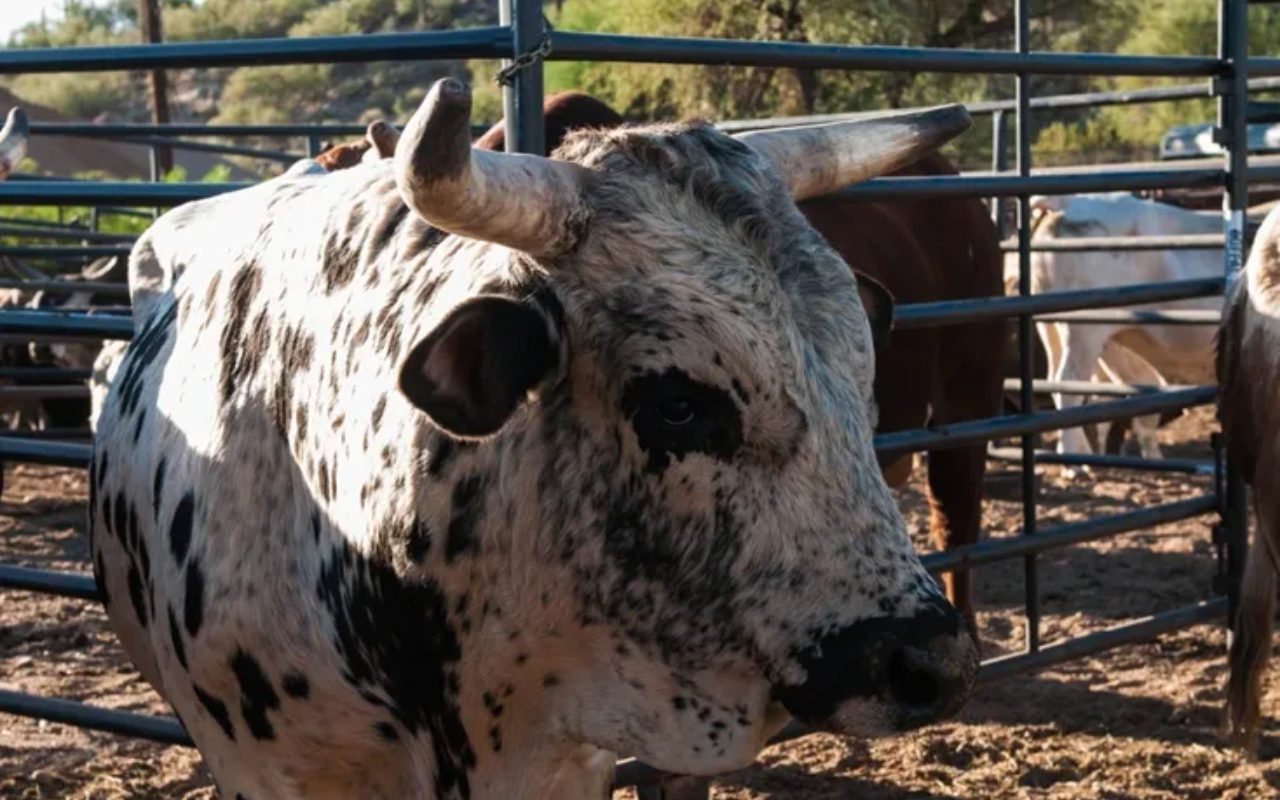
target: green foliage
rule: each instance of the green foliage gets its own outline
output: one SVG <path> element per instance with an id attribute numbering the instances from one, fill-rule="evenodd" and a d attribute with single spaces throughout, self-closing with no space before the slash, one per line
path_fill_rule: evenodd
<path id="1" fill-rule="evenodd" d="M 1011 76 L 641 64 L 601 64 L 552 61 L 545 64 L 548 91 L 575 88 L 596 94 L 634 120 L 700 117 L 712 120 L 880 109 L 1013 96 Z M 546 5 L 555 27 L 569 30 L 799 42 L 1006 49 L 1012 46 L 1012 0 L 557 0 Z M 170 71 L 175 118 L 236 122 L 366 121 L 377 116 L 404 119 L 418 104 L 430 83 L 443 75 L 472 76 L 477 122 L 494 122 L 501 116 L 501 93 L 492 80 L 498 63 L 478 61 L 462 64 L 429 61 Z M 467 27 L 496 23 L 494 0 L 163 0 L 165 37 L 174 40 L 316 36 Z M 1217 0 L 1032 0 L 1031 43 L 1038 50 L 1211 55 L 1216 47 Z M 1214 108 L 1210 100 L 1036 113 L 1032 121 L 1038 163 L 1089 162 L 1152 157 L 1161 135 L 1174 125 L 1212 120 Z M 3 82 L 24 98 L 79 118 L 146 119 L 148 112 L 140 74 L 23 75 Z M 14 36 L 13 47 L 50 47 L 139 41 L 136 0 L 112 0 L 102 5 L 66 0 L 64 16 L 27 25 Z M 1034 95 L 1152 86 L 1150 79 L 1094 79 L 1072 76 L 1033 76 Z M 1252 52 L 1270 55 L 1280 52 L 1280 9 L 1259 5 L 1249 9 Z M 975 129 L 951 147 L 967 168 L 984 168 L 989 160 L 990 119 L 978 118 Z"/>
<path id="2" fill-rule="evenodd" d="M 1102 116 L 1086 122 L 1053 122 L 1041 130 L 1035 142 L 1034 161 L 1037 165 L 1055 165 L 1150 160 L 1156 158 L 1156 148 L 1138 145 L 1111 117 Z"/>
<path id="3" fill-rule="evenodd" d="M 1214 121 L 1216 112 L 1214 101 L 1207 98 L 1183 101 L 1111 107 L 1074 113 L 1070 123 L 1060 122 L 1045 129 L 1036 140 L 1036 151 L 1053 161 L 1080 161 L 1147 159 L 1155 157 L 1161 136 L 1173 126 Z M 1115 48 L 1121 53 L 1159 55 L 1214 55 L 1217 47 L 1217 0 L 1145 0 L 1132 3 L 1123 14 L 1130 22 L 1124 37 Z M 1249 36 L 1251 53 L 1271 56 L 1280 51 L 1280 10 L 1269 6 L 1254 6 L 1249 9 Z M 1115 89 L 1135 89 L 1167 82 L 1139 78 L 1095 81 L 1089 88 L 1098 90 Z"/>
<path id="4" fill-rule="evenodd" d="M 814 104 L 803 91 L 804 71 L 761 68 L 699 67 L 650 64 L 583 64 L 553 63 L 547 70 L 548 90 L 576 88 L 598 95 L 632 118 L 653 119 L 687 116 L 722 118 L 746 116 L 767 105 L 779 114 L 806 113 Z M 805 17 L 787 11 L 782 5 L 756 0 L 656 0 L 642 5 L 623 0 L 567 0 L 552 20 L 559 28 L 604 32 L 785 41 L 806 41 Z M 811 0 L 803 5 L 805 9 L 831 4 L 831 0 Z M 790 4 L 793 11 L 801 5 L 798 1 Z"/>
<path id="5" fill-rule="evenodd" d="M 28 47 L 62 47 L 80 45 L 117 43 L 130 40 L 137 41 L 137 0 L 114 0 L 100 5 L 80 0 L 66 0 L 62 18 L 52 21 L 45 19 L 27 24 L 14 35 L 12 44 Z"/>
<path id="6" fill-rule="evenodd" d="M 364 119 L 380 116 L 400 116 L 412 110 L 432 81 L 446 74 L 464 74 L 459 64 L 423 61 L 368 64 L 314 65 L 207 70 L 170 70 L 170 102 L 177 119 L 210 119 L 221 122 L 297 122 Z M 167 41 L 341 35 L 484 25 L 496 22 L 496 4 L 491 0 L 185 0 L 164 0 L 163 27 Z M 104 115 L 113 119 L 140 120 L 148 116 L 143 78 L 141 74 L 103 73 L 67 75 L 29 75 L 2 82 L 23 98 L 80 118 Z M 136 0 L 114 0 L 103 6 L 68 0 L 63 17 L 30 24 L 14 34 L 11 47 L 52 47 L 139 42 Z"/>
<path id="7" fill-rule="evenodd" d="M 165 37 L 175 40 L 198 40 L 277 37 L 285 35 L 289 29 L 303 20 L 308 12 L 320 4 L 315 0 L 205 0 L 199 4 L 164 11 Z"/>
<path id="8" fill-rule="evenodd" d="M 598 95 L 634 119 L 689 117 L 724 119 L 858 111 L 1006 97 L 1012 94 L 1012 79 L 1002 76 L 698 66 L 553 63 L 547 66 L 548 89 L 580 88 Z M 846 44 L 1006 49 L 1012 46 L 1012 4 L 1006 0 L 658 0 L 640 5 L 626 0 L 566 0 L 553 21 L 566 29 L 777 41 Z M 1040 49 L 1074 48 L 1113 50 L 1127 33 L 1128 8 L 1134 0 L 1046 0 L 1034 3 L 1033 45 Z M 952 151 L 969 167 L 983 167 L 989 162 L 990 120 L 979 119 L 974 130 L 957 142 Z M 1087 89 L 1086 81 L 1069 77 L 1037 80 L 1039 94 Z"/>
<path id="9" fill-rule="evenodd" d="M 220 112 L 215 119 L 218 123 L 283 123 L 315 119 L 328 103 L 327 93 L 332 83 L 332 68 L 328 65 L 287 65 L 250 69 L 239 69 L 231 73 L 223 89 Z"/>
<path id="10" fill-rule="evenodd" d="M 128 73 L 112 72 L 88 74 L 34 74 L 17 76 L 6 83 L 17 95 L 31 102 L 51 107 L 77 118 L 91 119 L 104 114 L 131 119 L 141 118 L 133 110 L 134 96 L 140 93 L 140 87 Z M 15 34 L 13 44 L 28 47 L 61 47 L 114 44 L 137 41 L 136 22 L 137 0 L 117 0 L 101 5 L 75 0 L 67 0 L 63 19 L 55 21 L 43 20 L 27 24 Z M 127 111 L 122 116 L 118 112 L 122 109 Z"/>
<path id="11" fill-rule="evenodd" d="M 17 76 L 8 87 L 18 96 L 29 102 L 56 109 L 76 119 L 92 119 L 104 115 L 117 119 L 139 121 L 145 117 L 145 109 L 137 107 L 135 100 L 138 95 L 145 96 L 145 86 L 128 73 L 111 72 L 87 74 L 33 74 Z"/>

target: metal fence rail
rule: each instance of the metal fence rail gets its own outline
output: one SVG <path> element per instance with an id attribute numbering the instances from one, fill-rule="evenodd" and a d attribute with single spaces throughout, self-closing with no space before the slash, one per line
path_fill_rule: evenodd
<path id="1" fill-rule="evenodd" d="M 1190 299 L 1220 295 L 1224 285 L 1224 278 L 1205 278 L 1091 289 L 1064 291 L 1032 295 L 921 303 L 905 305 L 895 311 L 894 330 L 978 322 L 1009 317 Z"/>
<path id="2" fill-rule="evenodd" d="M 1063 75 L 1200 77 L 1220 74 L 1221 62 L 1213 57 L 1124 55 L 1092 53 L 1028 52 L 912 47 L 866 46 L 623 35 L 550 30 L 551 46 L 550 60 L 749 66 L 824 69 Z M 1262 69 L 1255 74 L 1276 74 Z"/>
<path id="3" fill-rule="evenodd" d="M 842 190 L 836 196 L 864 200 L 899 199 L 923 195 L 988 197 L 993 195 L 1040 194 L 1063 194 L 1133 189 L 1187 188 L 1220 186 L 1225 174 L 1221 169 L 1193 169 L 1154 167 L 1149 169 L 1059 171 L 1027 177 L 981 173 L 956 176 L 878 178 Z M 149 183 L 40 180 L 0 182 L 0 205 L 92 205 L 124 202 L 150 206 L 172 206 L 244 188 L 252 184 L 239 182 L 219 183 L 180 182 L 166 183 Z M 1258 170 L 1255 175 L 1260 179 L 1280 174 L 1280 170 L 1269 172 Z"/>
<path id="4" fill-rule="evenodd" d="M 52 226 L 41 227 L 34 224 L 35 221 L 24 221 L 20 224 L 8 225 L 0 223 L 0 236 L 48 239 L 65 239 L 89 242 L 130 244 L 135 240 L 133 236 L 100 232 L 89 229 L 73 229 L 60 226 Z"/>
<path id="5" fill-rule="evenodd" d="M 100 602 L 101 597 L 92 575 L 50 571 L 0 563 L 0 587 L 22 590 L 51 595 Z"/>
<path id="6" fill-rule="evenodd" d="M 1225 240 L 1221 234 L 1188 234 L 1182 235 L 1130 237 L 1088 237 L 1060 239 L 1034 240 L 1030 249 L 1034 252 L 1106 252 L 1125 251 L 1222 249 Z M 1017 252 L 1017 240 L 1001 241 L 1001 250 L 1007 252 Z"/>
<path id="7" fill-rule="evenodd" d="M 1245 123 L 1273 111 L 1248 101 L 1248 92 L 1279 90 L 1280 59 L 1246 59 L 1244 0 L 1220 0 L 1221 48 L 1214 57 L 1030 52 L 1028 0 L 1015 0 L 1015 47 L 1012 51 L 879 47 L 598 34 L 544 29 L 540 5 L 528 0 L 503 0 L 500 26 L 465 30 L 327 37 L 0 51 L 0 74 L 287 64 L 512 57 L 530 51 L 545 35 L 551 44 L 550 59 L 817 68 L 1000 73 L 1015 76 L 1016 98 L 972 105 L 974 113 L 1016 113 L 1017 171 L 932 177 L 884 178 L 844 189 L 837 196 L 860 201 L 938 196 L 1019 197 L 1018 235 L 1002 247 L 1018 254 L 1018 296 L 908 305 L 898 309 L 896 326 L 903 329 L 1017 318 L 1021 359 L 1020 378 L 1009 385 L 1032 410 L 1035 392 L 1067 391 L 1120 398 L 1055 411 L 1035 412 L 877 435 L 877 451 L 898 454 L 1021 437 L 1019 449 L 992 448 L 992 457 L 1021 463 L 1024 525 L 1018 534 L 924 557 L 931 571 L 969 569 L 1004 559 L 1024 558 L 1027 650 L 984 662 L 981 680 L 991 681 L 1213 619 L 1234 609 L 1244 546 L 1241 483 L 1224 462 L 1059 456 L 1038 451 L 1036 433 L 1212 403 L 1214 387 L 1074 387 L 1035 380 L 1031 372 L 1034 320 L 1091 324 L 1213 324 L 1210 312 L 1178 310 L 1101 310 L 1220 295 L 1223 278 L 1031 295 L 1030 252 L 1222 248 L 1228 274 L 1242 265 L 1248 181 L 1280 181 L 1280 165 L 1248 170 Z M 1220 567 L 1226 595 L 1067 641 L 1040 644 L 1037 553 L 1216 512 L 1223 514 Z M 1093 105 L 1174 100 L 1214 96 L 1220 105 L 1218 125 L 1227 153 L 1224 164 L 1032 171 L 1029 117 L 1032 109 L 1078 108 Z M 1029 195 L 1167 188 L 1224 188 L 1227 208 L 1223 235 L 1031 242 Z M 1036 517 L 1035 464 L 1055 462 L 1212 476 L 1212 494 L 1087 521 L 1045 527 Z M 0 205 L 93 206 L 117 213 L 148 214 L 128 206 L 165 207 L 217 195 L 248 184 L 140 183 L 33 179 L 0 183 Z M 176 744 L 190 743 L 177 721 L 0 690 L 0 710 Z M 190 145 L 173 137 L 306 136 L 313 150 L 320 135 L 359 135 L 364 126 L 35 125 L 37 133 L 143 139 L 144 144 Z M 0 339 L 129 339 L 133 333 L 128 317 L 33 311 L 0 311 Z M 0 236 L 82 241 L 82 246 L 0 246 L 0 256 L 62 258 L 125 254 L 130 237 L 112 238 L 64 225 L 0 218 Z M 1204 77 L 1202 85 L 1031 99 L 1032 74 Z M 536 62 L 503 90 L 510 150 L 542 151 L 542 72 Z M 0 586 L 92 600 L 97 594 L 91 577 L 0 564 Z M 83 468 L 90 462 L 89 445 L 0 436 L 0 459 Z M 647 766 L 626 760 L 618 765 L 618 785 L 653 785 L 664 777 Z M 84 379 L 85 371 L 48 372 L 0 370 L 0 379 Z M 199 145 L 283 160 L 292 154 L 226 145 Z M 60 291 L 71 284 L 39 280 L 21 287 Z M 726 131 L 789 120 L 724 122 Z M 27 398 L 46 386 L 28 386 L 7 395 Z M 84 387 L 55 387 L 79 397 Z"/>
<path id="8" fill-rule="evenodd" d="M 1140 89 L 1065 94 L 1029 98 L 1029 110 L 1062 110 L 1200 99 L 1210 99 L 1216 96 L 1212 82 L 1206 81 L 1194 85 L 1153 87 Z M 718 127 L 729 132 L 818 124 L 844 119 L 853 119 L 881 112 L 855 112 L 846 114 L 803 115 L 754 120 L 734 120 L 718 123 Z M 972 116 L 1017 112 L 1017 99 L 967 102 L 966 107 Z M 1267 92 L 1280 91 L 1280 78 L 1255 78 L 1248 81 L 1249 92 Z"/>
<path id="9" fill-rule="evenodd" d="M 46 465 L 85 468 L 90 464 L 92 449 L 90 445 L 55 442 L 37 441 L 10 435 L 0 437 L 0 460 L 22 462 Z"/>
<path id="10" fill-rule="evenodd" d="M 114 45 L 0 50 L 0 74 L 58 73 L 156 69 L 182 69 L 273 65 L 432 60 L 494 59 L 510 56 L 512 49 L 511 31 L 506 27 L 495 26 L 469 29 L 402 33 L 386 33 L 298 38 L 272 38 L 131 45 Z"/>
<path id="11" fill-rule="evenodd" d="M 93 436 L 92 431 L 87 428 L 42 428 L 38 429 L 30 429 L 6 431 L 6 436 L 22 439 L 37 440 L 51 440 L 76 442 L 81 441 L 87 442 L 92 440 Z"/>
<path id="12" fill-rule="evenodd" d="M 1221 312 L 1214 310 L 1152 310 L 1122 311 L 1118 310 L 1078 311 L 1053 314 L 1037 315 L 1037 322 L 1067 322 L 1075 324 L 1105 324 L 1110 325 L 1133 324 L 1156 325 L 1218 325 L 1221 318 Z"/>
<path id="13" fill-rule="evenodd" d="M 128 245 L 88 245 L 61 247 L 44 245 L 38 246 L 10 246 L 0 245 L 0 256 L 9 256 L 34 259 L 92 258 L 128 256 L 131 249 Z"/>
<path id="14" fill-rule="evenodd" d="M 89 398 L 89 387 L 85 385 L 63 385 L 51 384 L 46 385 L 0 386 L 0 400 L 52 398 Z"/>
<path id="15" fill-rule="evenodd" d="M 1215 472 L 1215 462 L 1204 460 L 1170 458 L 1150 459 L 1132 456 L 1100 454 L 1059 453 L 1051 451 L 1036 451 L 1037 463 L 1062 465 L 1162 472 L 1213 476 Z M 1021 453 L 1013 448 L 989 448 L 987 457 L 996 461 L 1021 462 Z"/>
<path id="16" fill-rule="evenodd" d="M 1091 381 L 1058 381 L 1037 379 L 1032 382 L 1032 390 L 1036 393 L 1056 393 L 1078 395 L 1105 396 L 1126 396 L 1147 395 L 1163 392 L 1198 388 L 1190 385 L 1131 385 L 1112 383 L 1103 383 Z M 1021 379 L 1006 379 L 1004 386 L 1005 391 L 1020 391 L 1022 384 Z"/>
<path id="17" fill-rule="evenodd" d="M 8 690 L 0 689 L 0 712 L 64 723 L 90 729 L 125 735 L 166 744 L 193 746 L 190 739 L 177 719 L 172 717 L 159 717 L 100 708 L 72 701 L 34 696 Z"/>
<path id="18" fill-rule="evenodd" d="M 888 454 L 903 454 L 911 452 L 959 447 L 993 440 L 1077 427 L 1095 423 L 1213 404 L 1216 393 L 1216 387 L 1198 387 L 1189 389 L 1154 393 L 1117 400 L 1086 404 L 1053 411 L 1028 413 L 935 426 L 929 428 L 878 434 L 874 439 L 877 452 Z"/>
<path id="19" fill-rule="evenodd" d="M 93 281 L 75 281 L 58 279 L 38 280 L 22 280 L 0 279 L 0 289 L 16 289 L 35 292 L 42 291 L 61 294 L 79 292 L 88 292 L 127 298 L 129 293 L 128 286 L 122 283 L 97 282 Z"/>
<path id="20" fill-rule="evenodd" d="M 133 321 L 128 317 L 100 314 L 89 314 L 74 312 L 6 310 L 0 313 L 0 334 L 46 335 L 57 336 L 90 337 L 100 339 L 130 339 L 133 335 Z"/>

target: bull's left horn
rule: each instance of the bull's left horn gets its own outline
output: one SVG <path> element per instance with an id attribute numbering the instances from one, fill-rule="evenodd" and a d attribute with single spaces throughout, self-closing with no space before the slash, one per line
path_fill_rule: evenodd
<path id="1" fill-rule="evenodd" d="M 20 108 L 15 107 L 9 112 L 5 125 L 0 131 L 0 180 L 7 178 L 26 154 L 27 150 L 29 134 L 29 125 L 26 113 Z"/>
<path id="2" fill-rule="evenodd" d="M 894 171 L 911 163 L 968 129 L 971 119 L 966 109 L 958 104 L 911 112 L 819 125 L 747 132 L 736 136 L 769 160 L 797 201 L 832 192 L 849 185 Z"/>
<path id="3" fill-rule="evenodd" d="M 581 193 L 588 171 L 574 164 L 535 156 L 472 150 L 470 134 L 471 92 L 464 84 L 452 79 L 438 80 L 405 128 L 395 149 L 395 173 L 399 189 L 406 202 L 427 222 L 450 233 L 503 245 L 537 256 L 552 256 L 566 251 L 576 243 L 587 214 Z"/>

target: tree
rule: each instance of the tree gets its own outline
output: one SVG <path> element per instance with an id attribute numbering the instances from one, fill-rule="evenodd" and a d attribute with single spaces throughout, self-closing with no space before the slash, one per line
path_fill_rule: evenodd
<path id="1" fill-rule="evenodd" d="M 596 94 L 634 120 L 700 117 L 715 120 L 856 111 L 1012 97 L 1013 77 L 912 72 L 882 73 L 740 67 L 552 62 L 545 65 L 548 90 L 576 88 Z M 556 27 L 570 30 L 781 41 L 1007 49 L 1013 45 L 1012 0 L 548 0 L 547 11 Z M 362 121 L 379 115 L 403 119 L 417 106 L 430 83 L 444 74 L 472 78 L 477 120 L 494 121 L 501 115 L 500 92 L 492 80 L 497 62 L 452 63 L 427 61 L 170 71 L 174 118 L 236 122 Z M 496 24 L 495 0 L 163 0 L 166 37 L 173 41 L 348 34 L 452 28 Z M 1032 0 L 1032 49 L 1069 51 L 1211 54 L 1216 45 L 1216 0 Z M 1104 109 L 1044 111 L 1032 115 L 1038 161 L 1149 157 L 1163 132 L 1175 124 L 1213 119 L 1210 100 Z M 142 121 L 147 113 L 141 75 L 119 73 L 26 75 L 3 81 L 20 96 L 78 117 Z M 14 36 L 13 47 L 45 47 L 138 42 L 137 0 L 112 0 L 104 5 L 68 0 L 64 16 L 28 25 Z M 1096 79 L 1074 76 L 1032 76 L 1033 96 L 1152 84 L 1148 79 Z M 1275 53 L 1280 46 L 1280 9 L 1250 8 L 1253 52 Z M 989 120 L 979 118 L 976 129 L 951 147 L 967 167 L 984 166 L 989 158 Z"/>
<path id="2" fill-rule="evenodd" d="M 1104 108 L 1064 115 L 1042 135 L 1037 148 L 1052 158 L 1078 160 L 1095 152 L 1100 142 L 1110 141 L 1114 158 L 1143 159 L 1154 157 L 1161 137 L 1173 126 L 1214 121 L 1216 114 L 1214 100 L 1201 99 Z M 1130 7 L 1128 29 L 1116 48 L 1119 52 L 1135 54 L 1215 55 L 1217 43 L 1217 0 L 1145 0 Z M 1248 16 L 1250 51 L 1255 54 L 1274 54 L 1280 51 L 1280 9 L 1268 6 L 1251 6 Z M 1090 88 L 1099 89 L 1119 88 L 1132 89 L 1170 82 L 1138 78 L 1095 80 Z"/>
<path id="3" fill-rule="evenodd" d="M 707 66 L 703 67 L 633 64 L 551 64 L 547 68 L 549 89 L 582 88 L 602 97 L 634 119 L 659 119 L 694 116 L 723 119 L 882 109 L 1012 96 L 1012 77 L 912 72 L 880 73 Z M 663 35 L 848 44 L 1007 49 L 1013 46 L 1013 4 L 1007 0 L 659 0 L 639 6 L 626 0 L 566 0 L 554 19 L 559 28 Z M 1084 49 L 1113 51 L 1128 32 L 1136 0 L 1041 0 L 1032 4 L 1032 44 L 1035 49 Z M 954 146 L 969 165 L 985 164 L 989 156 L 989 119 Z M 1086 79 L 1067 77 L 1034 78 L 1033 85 L 1040 94 L 1087 89 Z"/>

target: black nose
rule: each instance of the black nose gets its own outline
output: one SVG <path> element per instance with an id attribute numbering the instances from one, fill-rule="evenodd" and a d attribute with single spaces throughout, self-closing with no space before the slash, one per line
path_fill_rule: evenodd
<path id="1" fill-rule="evenodd" d="M 864 620 L 822 638 L 816 646 L 799 657 L 808 675 L 803 683 L 779 688 L 778 697 L 793 716 L 808 725 L 840 731 L 843 727 L 838 710 L 843 703 L 853 700 L 869 701 L 879 706 L 891 727 L 904 731 L 953 715 L 971 694 L 978 667 L 977 649 L 960 614 L 941 598 L 932 600 L 914 616 L 905 618 L 876 618 Z"/>

